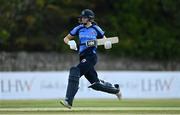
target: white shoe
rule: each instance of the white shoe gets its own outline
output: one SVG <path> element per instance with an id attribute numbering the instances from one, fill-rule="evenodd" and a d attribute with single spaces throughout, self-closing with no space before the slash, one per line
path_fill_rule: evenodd
<path id="1" fill-rule="evenodd" d="M 120 91 L 116 94 L 115 94 L 119 100 L 121 100 L 122 96 L 121 92 Z"/>
<path id="2" fill-rule="evenodd" d="M 68 102 L 64 100 L 65 101 L 61 100 L 60 103 L 61 104 L 65 107 L 69 109 L 71 109 L 72 106 L 68 104 Z"/>
<path id="3" fill-rule="evenodd" d="M 122 96 L 119 86 L 119 84 L 116 84 L 114 85 L 116 89 L 117 88 L 119 91 L 119 92 L 115 94 L 120 101 L 122 97 Z"/>

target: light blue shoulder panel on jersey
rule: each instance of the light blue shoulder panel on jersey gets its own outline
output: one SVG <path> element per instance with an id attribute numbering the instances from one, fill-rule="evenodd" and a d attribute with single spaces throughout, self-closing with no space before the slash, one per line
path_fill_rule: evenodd
<path id="1" fill-rule="evenodd" d="M 97 38 L 103 38 L 105 32 L 97 25 L 93 25 L 93 27 L 97 32 Z"/>
<path id="2" fill-rule="evenodd" d="M 78 35 L 79 30 L 84 27 L 83 25 L 79 25 L 77 26 L 70 31 L 70 35 L 74 36 Z"/>

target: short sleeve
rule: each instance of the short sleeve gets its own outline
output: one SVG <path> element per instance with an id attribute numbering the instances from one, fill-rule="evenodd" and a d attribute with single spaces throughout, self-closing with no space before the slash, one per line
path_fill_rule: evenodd
<path id="1" fill-rule="evenodd" d="M 80 26 L 77 26 L 71 30 L 69 34 L 73 36 L 79 35 L 78 34 L 78 32 L 81 27 L 82 29 L 82 25 L 78 25 Z"/>
<path id="2" fill-rule="evenodd" d="M 103 38 L 103 37 L 105 33 L 99 26 L 95 25 L 94 28 L 97 32 L 97 37 L 99 38 Z"/>

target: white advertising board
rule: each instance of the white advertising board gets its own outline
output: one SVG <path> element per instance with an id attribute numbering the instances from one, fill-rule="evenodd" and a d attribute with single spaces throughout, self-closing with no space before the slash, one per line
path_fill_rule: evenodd
<path id="1" fill-rule="evenodd" d="M 59 72 L 0 72 L 0 100 L 7 99 L 51 99 L 64 98 L 65 96 L 68 79 L 68 71 L 61 71 Z M 123 98 L 180 98 L 180 72 L 162 72 L 130 71 L 98 71 L 99 78 L 112 83 L 116 83 L 120 84 L 122 94 Z M 80 80 L 80 87 L 76 96 L 76 98 L 117 98 L 113 95 L 97 91 L 87 88 L 91 84 L 82 76 Z"/>

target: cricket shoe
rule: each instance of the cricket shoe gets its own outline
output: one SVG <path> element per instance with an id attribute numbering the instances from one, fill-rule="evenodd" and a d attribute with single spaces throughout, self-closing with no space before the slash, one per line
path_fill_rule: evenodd
<path id="1" fill-rule="evenodd" d="M 68 103 L 66 100 L 61 100 L 60 103 L 61 104 L 65 107 L 69 109 L 71 109 L 72 106 L 69 104 Z"/>
<path id="2" fill-rule="evenodd" d="M 119 92 L 115 94 L 120 101 L 122 97 L 122 95 L 118 84 L 116 84 L 113 86 L 119 90 Z"/>

